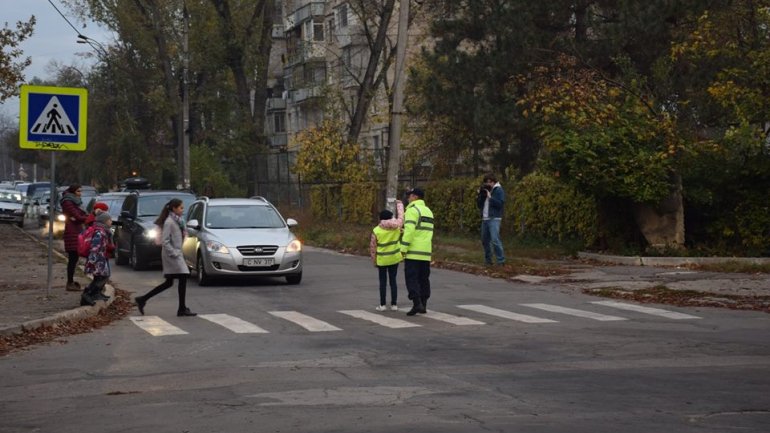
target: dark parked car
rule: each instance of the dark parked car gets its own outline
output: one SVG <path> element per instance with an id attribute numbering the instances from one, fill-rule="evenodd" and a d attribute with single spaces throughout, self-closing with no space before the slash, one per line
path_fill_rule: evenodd
<path id="1" fill-rule="evenodd" d="M 127 193 L 117 220 L 119 224 L 115 231 L 116 254 L 115 259 L 116 264 L 129 264 L 136 270 L 146 269 L 151 263 L 160 261 L 161 247 L 155 243 L 159 228 L 154 223 L 164 206 L 173 198 L 177 198 L 183 201 L 186 209 L 195 201 L 196 195 L 186 191 L 169 191 L 135 190 Z"/>

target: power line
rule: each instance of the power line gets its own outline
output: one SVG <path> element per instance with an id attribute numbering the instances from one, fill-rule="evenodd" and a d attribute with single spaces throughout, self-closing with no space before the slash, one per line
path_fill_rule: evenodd
<path id="1" fill-rule="evenodd" d="M 81 36 L 81 33 L 79 31 L 70 21 L 59 9 L 52 1 L 53 0 L 48 0 L 48 2 L 59 14 L 75 31 L 78 35 L 79 36 Z"/>

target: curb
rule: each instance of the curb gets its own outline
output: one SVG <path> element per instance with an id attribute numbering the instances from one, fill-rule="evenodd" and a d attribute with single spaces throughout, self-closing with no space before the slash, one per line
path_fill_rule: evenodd
<path id="1" fill-rule="evenodd" d="M 582 259 L 587 259 L 605 263 L 635 266 L 678 266 L 697 265 L 733 263 L 738 263 L 760 265 L 765 265 L 770 264 L 770 258 L 762 257 L 653 257 L 631 256 L 614 256 L 595 253 L 579 252 L 578 257 Z"/>
<path id="2" fill-rule="evenodd" d="M 52 326 L 61 323 L 95 316 L 102 310 L 107 308 L 115 299 L 115 288 L 109 284 L 105 284 L 105 295 L 110 297 L 108 301 L 97 301 L 95 306 L 82 306 L 72 309 L 64 311 L 39 319 L 30 320 L 19 325 L 15 325 L 0 329 L 0 336 L 10 336 L 16 334 L 20 334 L 26 331 L 33 330 L 45 326 Z M 48 245 L 25 231 L 21 228 L 16 228 L 32 240 L 47 247 Z M 61 258 L 66 259 L 68 258 L 57 250 L 53 248 L 52 252 Z M 81 270 L 84 268 L 80 266 Z"/>

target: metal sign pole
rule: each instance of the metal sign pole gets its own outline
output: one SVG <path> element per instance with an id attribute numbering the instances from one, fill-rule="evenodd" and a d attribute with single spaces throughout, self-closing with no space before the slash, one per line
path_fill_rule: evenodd
<path id="1" fill-rule="evenodd" d="M 51 174 L 50 179 L 51 189 L 49 202 L 48 219 L 48 264 L 47 287 L 46 296 L 50 298 L 50 293 L 52 286 L 53 253 L 53 227 L 55 216 L 56 199 L 55 164 L 55 152 L 51 150 Z"/>

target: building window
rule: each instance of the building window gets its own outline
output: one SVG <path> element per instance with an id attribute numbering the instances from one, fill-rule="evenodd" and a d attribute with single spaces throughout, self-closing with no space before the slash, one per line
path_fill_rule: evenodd
<path id="1" fill-rule="evenodd" d="M 313 21 L 313 40 L 318 42 L 322 42 L 325 40 L 324 35 L 324 26 L 323 21 Z"/>
<path id="2" fill-rule="evenodd" d="M 285 111 L 281 111 L 273 113 L 273 133 L 286 133 L 285 116 Z"/>
<path id="3" fill-rule="evenodd" d="M 348 6 L 345 2 L 344 4 L 340 5 L 337 12 L 338 12 L 338 19 L 340 27 L 340 28 L 344 28 L 348 26 Z"/>

